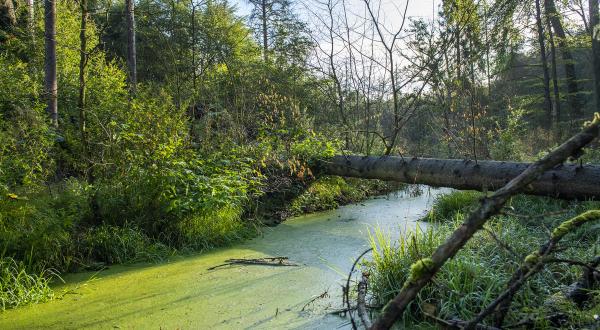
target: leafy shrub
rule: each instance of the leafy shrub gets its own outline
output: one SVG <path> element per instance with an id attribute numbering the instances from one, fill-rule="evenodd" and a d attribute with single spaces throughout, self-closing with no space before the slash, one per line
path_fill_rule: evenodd
<path id="1" fill-rule="evenodd" d="M 488 138 L 493 142 L 490 146 L 490 154 L 493 160 L 507 160 L 518 161 L 523 158 L 521 151 L 525 149 L 519 137 L 523 136 L 524 128 L 524 122 L 522 119 L 525 114 L 524 109 L 510 109 L 507 118 L 506 127 L 502 129 L 498 123 L 496 132 L 489 132 Z"/>
<path id="2" fill-rule="evenodd" d="M 41 87 L 34 77 L 29 74 L 27 65 L 20 61 L 10 59 L 4 55 L 0 55 L 0 87 L 0 139 L 0 189 L 0 194 L 14 187 L 38 188 L 43 182 L 53 168 L 53 162 L 49 156 L 54 138 L 45 120 L 44 104 L 36 100 Z"/>
<path id="3" fill-rule="evenodd" d="M 43 302 L 53 298 L 53 293 L 49 286 L 49 281 L 45 272 L 38 274 L 32 274 L 27 272 L 23 263 L 7 257 L 4 257 L 0 259 L 0 310 L 3 310 L 32 303 Z"/>
<path id="4" fill-rule="evenodd" d="M 260 179 L 247 161 L 242 159 L 202 160 L 192 158 L 186 161 L 180 160 L 144 168 L 135 167 L 123 178 L 100 185 L 98 193 L 98 200 L 100 216 L 106 223 L 117 226 L 123 226 L 126 222 L 137 226 L 150 236 L 176 245 L 191 241 L 200 246 L 212 245 L 226 238 L 219 238 L 220 234 L 232 235 L 231 231 L 242 230 L 240 216 L 249 198 L 259 192 Z M 212 238 L 208 237 L 210 233 L 214 234 Z"/>

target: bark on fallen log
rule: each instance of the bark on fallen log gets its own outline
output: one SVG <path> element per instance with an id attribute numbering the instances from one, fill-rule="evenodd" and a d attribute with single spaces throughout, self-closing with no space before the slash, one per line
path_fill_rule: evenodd
<path id="1" fill-rule="evenodd" d="M 501 188 L 524 171 L 532 163 L 527 163 L 496 161 L 482 161 L 447 159 L 436 159 L 386 156 L 336 156 L 329 160 L 321 163 L 322 174 L 371 179 L 377 179 L 402 182 L 412 184 L 423 184 L 439 187 L 446 187 L 465 190 L 494 191 Z M 522 193 L 566 199 L 600 199 L 600 165 L 561 164 L 546 172 L 529 185 L 523 189 Z"/>

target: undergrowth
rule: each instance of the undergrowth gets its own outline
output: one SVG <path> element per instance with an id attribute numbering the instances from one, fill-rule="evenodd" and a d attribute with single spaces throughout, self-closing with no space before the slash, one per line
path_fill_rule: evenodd
<path id="1" fill-rule="evenodd" d="M 47 301 L 53 297 L 53 292 L 49 285 L 49 280 L 46 273 L 49 271 L 43 271 L 39 273 L 29 273 L 23 263 L 18 262 L 11 258 L 5 257 L 0 258 L 0 311 L 5 309 L 12 308 L 28 304 Z"/>
<path id="2" fill-rule="evenodd" d="M 444 319 L 454 319 L 469 320 L 490 303 L 505 289 L 506 284 L 525 256 L 535 251 L 549 239 L 549 230 L 565 220 L 585 210 L 600 208 L 600 202 L 568 202 L 536 197 L 516 196 L 505 207 L 506 212 L 488 221 L 484 231 L 478 232 L 456 256 L 447 262 L 431 284 L 421 291 L 400 320 L 400 325 L 409 328 L 426 328 L 435 327 L 435 321 L 427 317 L 426 313 Z M 393 240 L 380 231 L 376 231 L 371 237 L 371 244 L 374 249 L 373 261 L 364 263 L 370 274 L 370 286 L 373 296 L 373 305 L 382 306 L 399 292 L 410 273 L 410 266 L 418 260 L 428 257 L 462 222 L 470 209 L 483 196 L 479 193 L 465 192 L 456 192 L 439 198 L 426 219 L 433 222 Z M 540 328 L 561 327 L 560 320 L 552 319 L 551 315 L 563 314 L 569 328 L 580 328 L 592 324 L 599 308 L 597 293 L 590 305 L 581 310 L 564 299 L 554 299 L 562 296 L 567 287 L 579 279 L 582 272 L 580 267 L 554 263 L 546 266 L 544 271 L 530 279 L 521 291 L 515 296 L 509 318 L 505 324 L 513 324 L 528 318 L 535 320 L 532 326 Z M 556 257 L 587 262 L 595 256 L 599 243 L 600 225 L 586 225 L 566 237 Z M 509 246 L 510 250 L 499 246 L 495 238 Z"/>

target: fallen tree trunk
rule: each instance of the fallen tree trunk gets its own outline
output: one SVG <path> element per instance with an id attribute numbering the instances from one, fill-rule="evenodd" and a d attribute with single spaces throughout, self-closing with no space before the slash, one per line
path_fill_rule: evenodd
<path id="1" fill-rule="evenodd" d="M 351 156 L 336 156 L 329 160 L 321 163 L 321 168 L 324 174 L 370 179 L 377 179 L 415 184 L 423 184 L 439 187 L 446 187 L 464 190 L 495 191 L 505 185 L 524 171 L 532 163 L 527 163 L 496 161 L 481 161 L 464 160 L 382 156 Z M 547 196 L 565 199 L 600 199 L 600 165 L 561 164 L 545 173 L 521 191 L 526 194 Z"/>

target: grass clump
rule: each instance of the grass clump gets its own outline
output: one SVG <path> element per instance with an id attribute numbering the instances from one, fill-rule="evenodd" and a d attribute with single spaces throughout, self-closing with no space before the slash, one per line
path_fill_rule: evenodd
<path id="1" fill-rule="evenodd" d="M 475 207 L 480 199 L 484 196 L 483 193 L 475 191 L 458 191 L 441 196 L 435 201 L 431 209 L 423 220 L 428 221 L 436 222 L 444 220 L 453 219 L 457 213 L 467 213 Z"/>
<path id="2" fill-rule="evenodd" d="M 434 321 L 425 316 L 424 311 L 440 318 L 470 320 L 489 304 L 506 288 L 506 284 L 522 262 L 531 262 L 535 255 L 531 254 L 550 238 L 547 228 L 554 228 L 571 215 L 586 209 L 592 209 L 598 205 L 592 202 L 565 203 L 573 207 L 565 213 L 546 218 L 531 219 L 509 215 L 500 215 L 490 220 L 485 226 L 488 231 L 479 231 L 454 258 L 448 261 L 436 275 L 434 281 L 421 291 L 400 320 L 401 325 L 408 328 L 420 328 L 435 327 Z M 447 197 L 442 204 L 455 206 L 443 208 L 445 216 L 436 218 L 439 222 L 421 229 L 406 233 L 397 240 L 392 240 L 379 230 L 371 238 L 371 244 L 374 249 L 373 259 L 364 265 L 370 274 L 370 286 L 373 296 L 372 305 L 383 306 L 414 278 L 414 272 L 427 265 L 423 262 L 464 220 L 465 214 L 460 212 L 467 203 L 463 193 L 457 198 Z M 583 311 L 571 303 L 565 304 L 552 303 L 554 296 L 562 296 L 570 285 L 580 279 L 582 271 L 580 267 L 559 263 L 547 264 L 544 271 L 530 279 L 520 292 L 516 294 L 506 324 L 516 323 L 526 318 L 535 320 L 533 325 L 541 327 L 558 326 L 548 321 L 548 317 L 559 312 L 567 318 L 570 327 L 579 328 L 593 323 L 591 311 L 599 309 L 597 296 Z M 594 258 L 594 244 L 598 244 L 598 236 L 593 239 L 577 236 L 577 232 L 584 233 L 595 229 L 593 223 L 583 225 L 563 241 L 562 249 L 555 254 L 557 258 L 586 262 Z M 518 196 L 510 201 L 508 206 L 516 214 L 528 212 L 538 215 L 553 211 L 557 206 L 550 207 L 546 198 Z M 510 251 L 499 246 L 496 239 L 510 246 Z M 452 203 L 447 201 L 461 201 Z"/>
<path id="3" fill-rule="evenodd" d="M 32 303 L 43 302 L 53 298 L 53 292 L 49 286 L 49 281 L 44 271 L 39 274 L 29 273 L 23 263 L 18 262 L 11 258 L 4 257 L 0 259 L 0 310 L 12 308 Z"/>

